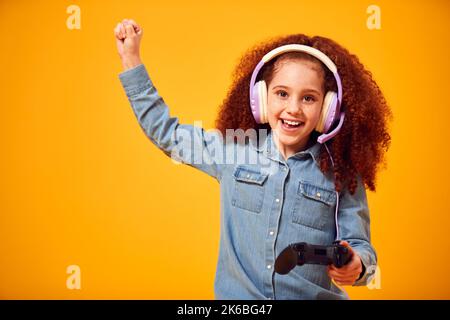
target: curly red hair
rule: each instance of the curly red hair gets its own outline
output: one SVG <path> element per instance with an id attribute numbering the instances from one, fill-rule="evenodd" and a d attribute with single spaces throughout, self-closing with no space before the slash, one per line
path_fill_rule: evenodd
<path id="1" fill-rule="evenodd" d="M 388 120 L 392 120 L 392 114 L 380 89 L 373 79 L 370 71 L 366 70 L 356 55 L 352 54 L 346 49 L 332 40 L 325 37 L 317 36 L 310 37 L 303 34 L 290 35 L 274 37 L 253 46 L 244 53 L 232 74 L 232 83 L 226 97 L 220 106 L 218 116 L 216 120 L 216 127 L 225 137 L 226 129 L 239 129 L 246 130 L 252 128 L 259 132 L 259 129 L 271 129 L 268 123 L 264 124 L 257 124 L 250 110 L 249 99 L 249 86 L 252 73 L 257 64 L 265 54 L 277 47 L 287 44 L 301 44 L 313 47 L 323 52 L 335 63 L 342 81 L 343 93 L 342 109 L 346 111 L 346 117 L 340 132 L 327 143 L 334 162 L 334 168 L 325 148 L 321 147 L 319 156 L 320 170 L 325 174 L 331 171 L 334 176 L 336 191 L 340 192 L 346 187 L 353 195 L 357 186 L 359 176 L 364 184 L 372 191 L 376 190 L 376 174 L 382 163 L 385 167 L 384 155 L 390 145 L 391 138 L 388 132 Z M 315 60 L 321 64 L 325 73 L 324 84 L 325 92 L 331 90 L 336 91 L 336 86 L 334 78 L 322 62 L 311 56 L 296 52 L 289 52 L 277 56 L 266 64 L 258 74 L 257 81 L 263 78 L 268 86 L 276 70 L 276 61 L 282 59 L 302 59 Z M 309 137 L 315 141 L 320 134 L 314 130 Z"/>

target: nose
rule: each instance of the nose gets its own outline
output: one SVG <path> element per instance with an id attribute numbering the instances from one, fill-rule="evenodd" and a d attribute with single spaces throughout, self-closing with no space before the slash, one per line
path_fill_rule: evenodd
<path id="1" fill-rule="evenodd" d="M 303 113 L 302 107 L 300 102 L 295 99 L 291 99 L 287 104 L 286 108 L 286 112 L 287 112 L 294 115 Z"/>

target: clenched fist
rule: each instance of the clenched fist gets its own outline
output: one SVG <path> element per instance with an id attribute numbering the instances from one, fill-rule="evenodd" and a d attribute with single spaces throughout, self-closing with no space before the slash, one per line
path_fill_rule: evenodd
<path id="1" fill-rule="evenodd" d="M 114 31 L 119 56 L 120 56 L 124 70 L 130 69 L 142 63 L 140 59 L 140 42 L 143 34 L 143 30 L 137 23 L 130 19 L 124 19 L 122 22 L 118 23 Z"/>

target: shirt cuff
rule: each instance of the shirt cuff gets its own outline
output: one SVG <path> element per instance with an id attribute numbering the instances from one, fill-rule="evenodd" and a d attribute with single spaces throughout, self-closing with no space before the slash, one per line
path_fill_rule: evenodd
<path id="1" fill-rule="evenodd" d="M 353 286 L 362 286 L 366 285 L 371 281 L 376 269 L 376 265 L 371 264 L 371 258 L 369 254 L 369 253 L 364 250 L 360 250 L 357 248 L 353 248 L 353 249 L 359 256 L 360 257 L 363 269 L 359 277 L 353 284 Z"/>
<path id="2" fill-rule="evenodd" d="M 131 98 L 134 95 L 141 92 L 146 89 L 153 87 L 153 83 L 149 76 L 144 64 L 139 65 L 134 67 L 123 72 L 119 73 L 119 78 L 124 89 L 126 93 L 127 97 Z"/>

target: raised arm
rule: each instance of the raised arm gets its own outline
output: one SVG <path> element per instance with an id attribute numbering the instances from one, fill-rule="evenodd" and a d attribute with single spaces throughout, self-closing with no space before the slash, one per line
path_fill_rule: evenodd
<path id="1" fill-rule="evenodd" d="M 223 161 L 223 151 L 224 145 L 222 136 L 218 130 L 205 130 L 201 127 L 179 123 L 178 117 L 171 117 L 167 105 L 159 94 L 139 56 L 139 45 L 143 31 L 134 21 L 130 21 L 117 26 L 115 32 L 119 54 L 121 58 L 124 71 L 119 74 L 119 78 L 141 127 L 148 138 L 168 156 L 175 160 L 192 166 L 220 180 L 221 176 L 221 165 Z M 120 30 L 125 29 L 125 36 Z"/>

